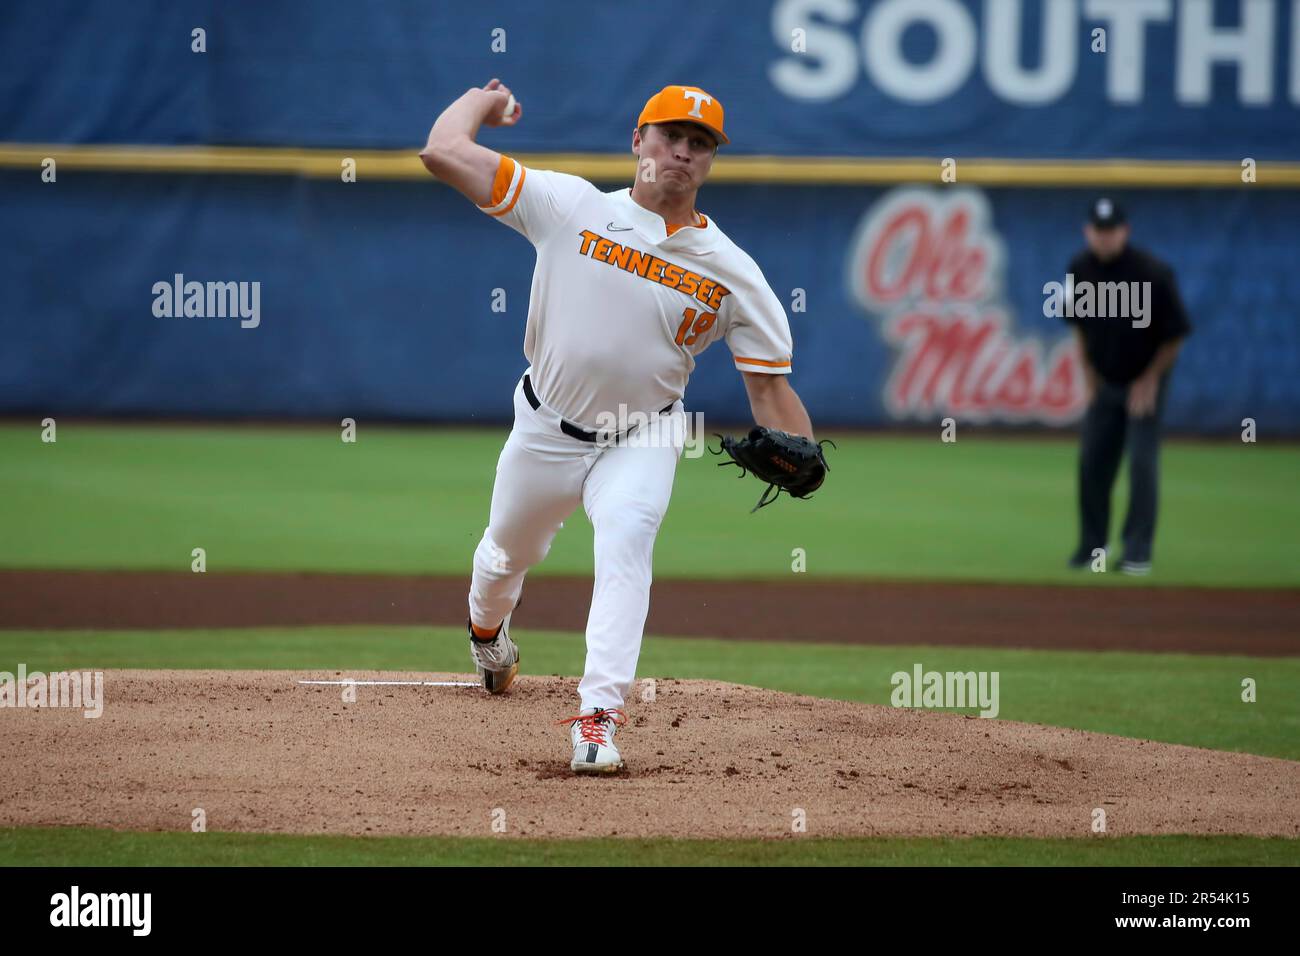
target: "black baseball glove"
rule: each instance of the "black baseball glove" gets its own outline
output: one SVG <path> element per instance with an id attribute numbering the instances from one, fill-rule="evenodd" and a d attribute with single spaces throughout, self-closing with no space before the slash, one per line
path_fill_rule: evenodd
<path id="1" fill-rule="evenodd" d="M 815 442 L 808 438 L 756 425 L 743 440 L 719 435 L 722 448 L 710 451 L 715 454 L 727 453 L 732 460 L 718 463 L 720 467 L 735 464 L 741 468 L 740 478 L 750 472 L 768 485 L 751 513 L 774 501 L 783 490 L 795 498 L 806 498 L 821 486 L 829 467 L 821 447 L 823 443 L 835 444 L 827 440 Z"/>

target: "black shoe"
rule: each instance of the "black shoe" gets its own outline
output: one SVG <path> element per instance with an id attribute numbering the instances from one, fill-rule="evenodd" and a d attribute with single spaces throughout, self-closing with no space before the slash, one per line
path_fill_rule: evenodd
<path id="1" fill-rule="evenodd" d="M 1095 559 L 1092 553 L 1092 549 L 1088 549 L 1087 551 L 1081 550 L 1076 551 L 1069 559 L 1067 563 L 1068 570 L 1090 570 Z"/>
<path id="2" fill-rule="evenodd" d="M 1119 570 L 1126 575 L 1135 576 L 1145 576 L 1150 574 L 1152 570 L 1152 563 L 1149 559 L 1144 561 L 1125 558 L 1119 563 Z"/>

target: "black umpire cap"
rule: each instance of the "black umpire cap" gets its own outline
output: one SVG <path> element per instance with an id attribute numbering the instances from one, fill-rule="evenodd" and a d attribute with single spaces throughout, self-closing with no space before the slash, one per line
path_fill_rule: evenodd
<path id="1" fill-rule="evenodd" d="M 1115 201 L 1107 197 L 1101 197 L 1096 199 L 1091 203 L 1088 220 L 1096 229 L 1109 229 L 1124 225 L 1128 221 L 1123 208 Z"/>

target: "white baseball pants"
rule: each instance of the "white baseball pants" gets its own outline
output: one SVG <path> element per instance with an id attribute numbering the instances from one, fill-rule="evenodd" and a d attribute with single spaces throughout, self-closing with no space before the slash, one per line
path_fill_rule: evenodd
<path id="1" fill-rule="evenodd" d="M 581 503 L 594 529 L 595 579 L 586 632 L 587 659 L 579 689 L 581 707 L 620 708 L 633 685 L 649 603 L 654 542 L 669 502 L 677 463 L 685 444 L 685 412 L 679 400 L 667 414 L 654 415 L 620 444 L 595 445 L 567 435 L 559 429 L 560 416 L 544 404 L 534 410 L 523 394 L 522 377 L 514 392 L 515 422 L 497 464 L 488 526 L 476 550 L 469 602 L 470 620 L 481 628 L 494 629 L 517 604 L 528 569 L 543 560 L 563 522 Z"/>

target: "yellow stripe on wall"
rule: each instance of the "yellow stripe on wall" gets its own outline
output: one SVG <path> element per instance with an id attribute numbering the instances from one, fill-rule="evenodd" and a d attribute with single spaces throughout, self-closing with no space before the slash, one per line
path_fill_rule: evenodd
<path id="1" fill-rule="evenodd" d="M 55 158 L 60 170 L 139 173 L 288 175 L 340 179 L 344 157 L 355 160 L 358 180 L 408 180 L 429 178 L 417 155 L 418 146 L 407 150 L 360 150 L 253 147 L 105 146 L 0 143 L 0 168 L 27 168 L 38 172 L 45 157 Z M 1243 188 L 1247 186 L 1300 189 L 1300 163 L 1258 162 L 1255 184 L 1243 183 L 1240 161 L 1026 160 L 957 157 L 957 182 L 993 187 L 1048 187 Z M 886 185 L 908 183 L 941 183 L 941 160 L 921 158 L 722 156 L 716 162 L 709 182 L 803 185 Z M 589 153 L 511 154 L 524 165 L 571 173 L 596 182 L 630 182 L 635 173 L 635 159 L 629 155 Z"/>

